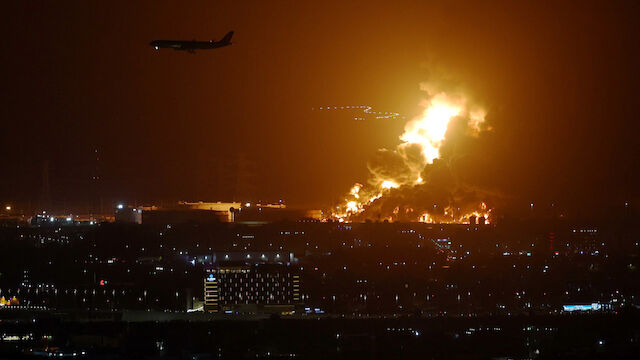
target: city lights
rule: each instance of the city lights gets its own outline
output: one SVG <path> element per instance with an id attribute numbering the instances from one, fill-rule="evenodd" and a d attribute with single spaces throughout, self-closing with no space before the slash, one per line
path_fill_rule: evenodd
<path id="1" fill-rule="evenodd" d="M 640 101 L 640 2 L 634 1 L 547 2 L 329 1 L 122 2 L 68 1 L 10 1 L 4 5 L 1 153 L 0 210 L 0 359 L 499 359 L 640 359 L 640 126 L 636 109 Z"/>

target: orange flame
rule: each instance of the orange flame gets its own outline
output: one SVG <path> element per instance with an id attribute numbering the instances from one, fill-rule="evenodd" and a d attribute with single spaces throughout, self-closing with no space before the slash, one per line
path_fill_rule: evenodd
<path id="1" fill-rule="evenodd" d="M 415 173 L 412 178 L 381 179 L 375 178 L 369 181 L 370 188 L 357 183 L 351 189 L 343 205 L 336 208 L 331 216 L 342 222 L 366 210 L 367 206 L 391 191 L 406 186 L 417 186 L 425 182 L 420 173 L 425 165 L 432 163 L 439 155 L 439 151 L 443 142 L 452 119 L 464 114 L 468 120 L 468 128 L 472 131 L 477 132 L 485 117 L 485 111 L 477 108 L 470 108 L 467 104 L 467 99 L 461 95 L 451 96 L 443 92 L 439 92 L 423 103 L 424 109 L 421 115 L 408 122 L 405 126 L 404 132 L 400 137 L 401 143 L 399 148 L 407 144 L 416 144 L 420 146 L 422 157 L 422 163 L 416 164 L 411 168 Z M 486 204 L 482 203 L 477 211 L 462 215 L 458 214 L 450 209 L 445 210 L 445 215 L 437 218 L 427 213 L 418 216 L 416 220 L 423 222 L 437 222 L 460 223 L 467 221 L 470 215 L 483 216 L 487 219 L 491 210 L 487 210 Z"/>

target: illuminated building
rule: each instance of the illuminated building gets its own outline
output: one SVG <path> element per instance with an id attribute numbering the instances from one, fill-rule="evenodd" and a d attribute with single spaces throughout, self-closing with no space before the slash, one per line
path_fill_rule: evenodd
<path id="1" fill-rule="evenodd" d="M 57 215 L 42 213 L 31 217 L 29 221 L 31 226 L 38 227 L 62 227 L 82 225 L 95 225 L 102 222 L 110 222 L 114 220 L 114 218 L 109 216 L 99 215 Z"/>
<path id="2" fill-rule="evenodd" d="M 205 202 L 178 202 L 178 203 L 167 207 L 149 206 L 139 206 L 135 207 L 118 204 L 115 210 L 115 218 L 117 222 L 143 224 L 141 223 L 163 225 L 190 222 L 234 222 L 234 208 L 240 207 L 241 203 Z"/>
<path id="3" fill-rule="evenodd" d="M 115 222 L 129 223 L 142 224 L 142 212 L 145 211 L 151 210 L 155 207 L 127 207 L 120 204 L 116 206 L 115 217 Z"/>
<path id="4" fill-rule="evenodd" d="M 156 225 L 166 225 L 192 222 L 197 223 L 205 223 L 218 222 L 231 223 L 236 222 L 252 224 L 263 224 L 277 221 L 290 220 L 297 221 L 303 219 L 307 220 L 311 219 L 318 220 L 322 218 L 321 210 L 312 210 L 290 209 L 281 201 L 276 203 L 228 202 L 181 202 L 165 206 L 139 206 L 135 207 L 118 204 L 115 209 L 115 221 L 123 223 L 149 224 Z"/>
<path id="5" fill-rule="evenodd" d="M 204 310 L 210 312 L 226 311 L 257 312 L 270 312 L 275 310 L 280 312 L 293 311 L 296 304 L 300 304 L 302 299 L 300 274 L 295 267 L 278 264 L 269 264 L 249 265 L 242 263 L 229 263 L 207 271 L 207 275 L 204 280 Z"/>
<path id="6" fill-rule="evenodd" d="M 214 264 L 222 262 L 241 262 L 249 264 L 268 263 L 297 263 L 298 261 L 293 252 L 273 251 L 232 251 L 228 252 L 215 252 L 211 254 L 199 255 L 194 257 L 195 262 L 201 264 Z"/>
<path id="7" fill-rule="evenodd" d="M 227 218 L 225 222 L 234 222 L 234 209 L 242 208 L 242 204 L 238 202 L 201 202 L 179 202 L 179 207 L 183 209 L 200 210 L 204 210 L 220 212 L 224 212 Z"/>

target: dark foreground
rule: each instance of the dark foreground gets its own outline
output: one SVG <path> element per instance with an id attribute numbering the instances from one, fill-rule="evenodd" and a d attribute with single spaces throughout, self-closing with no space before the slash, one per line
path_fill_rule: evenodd
<path id="1" fill-rule="evenodd" d="M 257 320 L 246 320 L 143 322 L 103 321 L 70 321 L 54 317 L 33 319 L 19 318 L 9 319 L 5 317 L 0 323 L 0 359 L 67 358 L 112 359 L 278 359 L 286 358 L 305 359 L 583 359 L 640 359 L 640 315 L 634 312 L 623 314 L 502 317 L 480 318 L 418 318 L 414 317 L 361 319 L 325 318 L 292 319 L 276 318 Z"/>

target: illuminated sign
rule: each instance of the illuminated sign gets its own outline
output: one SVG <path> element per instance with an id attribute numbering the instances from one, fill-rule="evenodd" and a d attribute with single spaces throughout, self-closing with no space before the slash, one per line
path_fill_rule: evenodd
<path id="1" fill-rule="evenodd" d="M 602 309 L 602 305 L 598 303 L 594 303 L 590 304 L 579 304 L 563 305 L 563 309 L 565 312 L 582 311 L 597 311 Z"/>

